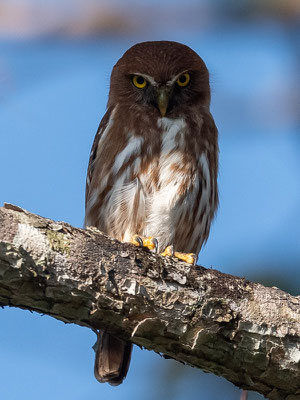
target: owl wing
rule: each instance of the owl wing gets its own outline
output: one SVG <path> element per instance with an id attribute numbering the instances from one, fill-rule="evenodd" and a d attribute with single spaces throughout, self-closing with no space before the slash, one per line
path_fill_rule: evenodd
<path id="1" fill-rule="evenodd" d="M 97 153 L 99 142 L 108 124 L 110 117 L 111 113 L 111 109 L 108 109 L 102 119 L 100 123 L 95 136 L 90 154 L 86 181 L 86 188 L 85 203 L 86 205 L 89 198 L 90 187 L 93 177 L 93 175 Z"/>
<path id="2" fill-rule="evenodd" d="M 96 349 L 96 354 L 94 372 L 96 379 L 100 382 L 109 382 L 110 384 L 115 386 L 121 384 L 126 376 L 129 366 L 131 355 L 133 345 L 131 343 L 115 337 L 104 331 L 101 331 L 101 345 L 98 345 Z M 90 155 L 87 173 L 86 184 L 86 195 L 85 200 L 87 205 L 90 195 L 90 191 L 94 173 L 99 143 L 109 123 L 112 111 L 109 108 L 101 121 L 94 139 Z M 96 162 L 99 163 L 99 157 Z"/>

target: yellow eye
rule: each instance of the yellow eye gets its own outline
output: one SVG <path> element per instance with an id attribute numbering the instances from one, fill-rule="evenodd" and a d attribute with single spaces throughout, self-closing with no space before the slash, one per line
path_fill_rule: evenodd
<path id="1" fill-rule="evenodd" d="M 134 75 L 132 79 L 133 84 L 138 88 L 141 89 L 145 87 L 146 87 L 147 83 L 146 79 L 139 75 Z"/>
<path id="2" fill-rule="evenodd" d="M 179 76 L 179 77 L 176 81 L 176 82 L 180 87 L 184 87 L 188 85 L 190 81 L 190 74 L 186 73 Z"/>

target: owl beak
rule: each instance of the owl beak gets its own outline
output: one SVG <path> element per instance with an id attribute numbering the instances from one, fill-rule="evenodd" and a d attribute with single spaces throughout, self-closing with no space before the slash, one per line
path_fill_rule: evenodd
<path id="1" fill-rule="evenodd" d="M 161 115 L 163 118 L 166 114 L 168 106 L 169 98 L 170 91 L 169 88 L 163 87 L 161 88 L 159 88 L 157 92 L 157 105 L 161 114 Z"/>

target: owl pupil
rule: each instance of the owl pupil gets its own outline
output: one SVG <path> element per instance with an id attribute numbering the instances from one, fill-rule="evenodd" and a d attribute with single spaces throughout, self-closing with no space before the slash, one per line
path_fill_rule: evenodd
<path id="1" fill-rule="evenodd" d="M 179 80 L 181 83 L 185 83 L 186 79 L 186 76 L 182 75 L 183 76 L 180 76 Z"/>
<path id="2" fill-rule="evenodd" d="M 138 84 L 142 85 L 144 82 L 144 78 L 140 76 L 136 78 L 138 79 L 136 80 Z"/>

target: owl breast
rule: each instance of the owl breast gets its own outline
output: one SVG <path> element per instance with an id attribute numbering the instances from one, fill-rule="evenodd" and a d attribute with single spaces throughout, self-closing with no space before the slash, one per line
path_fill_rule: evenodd
<path id="1" fill-rule="evenodd" d="M 142 136 L 131 134 L 124 149 L 117 155 L 111 168 L 118 178 L 109 193 L 106 206 L 101 209 L 106 221 L 106 233 L 123 241 L 129 241 L 134 234 L 157 237 L 159 245 L 159 252 L 172 243 L 177 251 L 198 252 L 203 242 L 207 238 L 210 225 L 211 207 L 210 202 L 212 198 L 208 159 L 204 153 L 193 156 L 186 153 L 186 133 L 187 127 L 184 119 L 177 119 L 159 118 L 157 124 L 159 135 L 159 152 L 151 148 L 151 142 L 147 144 L 147 152 L 142 150 L 145 144 Z M 131 164 L 127 160 L 132 160 Z M 127 168 L 123 167 L 128 164 Z"/>

